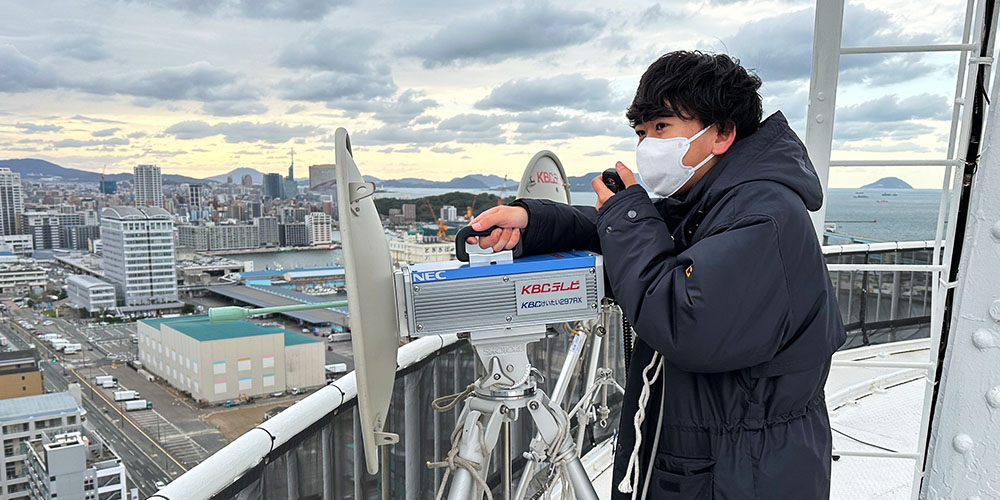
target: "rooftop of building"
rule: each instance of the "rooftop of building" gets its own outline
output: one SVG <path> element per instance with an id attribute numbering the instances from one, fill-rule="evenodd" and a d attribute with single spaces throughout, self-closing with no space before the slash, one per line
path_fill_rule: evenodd
<path id="1" fill-rule="evenodd" d="M 276 326 L 262 326 L 243 320 L 236 321 L 210 322 L 207 315 L 198 315 L 170 318 L 145 319 L 139 321 L 157 329 L 165 325 L 197 341 L 202 342 L 284 333 L 284 342 L 286 346 L 317 342 L 318 340 L 291 332 Z"/>
<path id="2" fill-rule="evenodd" d="M 162 208 L 153 206 L 143 207 L 117 206 L 104 208 L 102 212 L 102 218 L 108 218 L 121 220 L 130 219 L 165 219 L 169 220 L 171 218 L 170 213 Z"/>
<path id="3" fill-rule="evenodd" d="M 86 467 L 90 468 L 102 462 L 106 462 L 110 460 L 118 460 L 118 456 L 96 436 L 84 431 L 75 431 L 54 435 L 45 434 L 45 438 L 29 441 L 29 446 L 33 449 L 41 464 L 48 472 L 47 452 L 73 446 L 87 446 L 86 461 Z"/>
<path id="4" fill-rule="evenodd" d="M 92 276 L 86 275 L 69 275 L 67 278 L 67 282 L 73 282 L 82 286 L 88 287 L 93 286 L 114 286 L 109 283 Z"/>
<path id="5" fill-rule="evenodd" d="M 68 392 L 56 392 L 25 397 L 0 400 L 0 421 L 7 421 L 22 420 L 32 417 L 36 418 L 54 416 L 65 414 L 78 413 L 80 409 L 74 397 Z"/>
<path id="6" fill-rule="evenodd" d="M 0 365 L 19 364 L 25 362 L 25 360 L 31 360 L 36 363 L 39 358 L 37 349 L 29 349 L 27 350 L 18 350 L 0 353 Z"/>

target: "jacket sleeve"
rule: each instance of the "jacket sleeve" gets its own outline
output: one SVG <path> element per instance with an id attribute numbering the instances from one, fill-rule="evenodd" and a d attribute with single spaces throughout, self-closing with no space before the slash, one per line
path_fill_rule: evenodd
<path id="1" fill-rule="evenodd" d="M 524 255 L 532 255 L 571 250 L 586 250 L 600 254 L 600 241 L 595 230 L 596 212 L 595 207 L 581 206 L 573 206 L 548 200 L 534 199 L 518 199 L 509 204 L 522 207 L 528 212 L 528 225 L 521 237 Z"/>
<path id="2" fill-rule="evenodd" d="M 667 226 L 641 186 L 633 186 L 611 198 L 598 213 L 597 223 L 607 276 L 615 296 L 633 325 L 638 336 L 683 371 L 709 373 L 731 371 L 754 366 L 771 360 L 783 344 L 790 322 L 790 304 L 782 257 L 779 250 L 777 224 L 768 215 L 748 215 L 723 228 L 719 228 L 684 251 L 677 253 Z"/>

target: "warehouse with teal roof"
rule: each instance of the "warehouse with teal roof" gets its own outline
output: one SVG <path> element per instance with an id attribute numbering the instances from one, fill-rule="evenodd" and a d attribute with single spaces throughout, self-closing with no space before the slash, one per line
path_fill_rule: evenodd
<path id="1" fill-rule="evenodd" d="M 323 341 L 288 331 L 276 326 L 262 326 L 246 321 L 210 322 L 205 315 L 141 320 L 136 324 L 139 343 L 139 358 L 145 368 L 181 391 L 189 393 L 196 401 L 215 403 L 238 399 L 241 395 L 256 396 L 297 388 L 301 389 L 325 385 L 324 359 L 325 355 Z"/>

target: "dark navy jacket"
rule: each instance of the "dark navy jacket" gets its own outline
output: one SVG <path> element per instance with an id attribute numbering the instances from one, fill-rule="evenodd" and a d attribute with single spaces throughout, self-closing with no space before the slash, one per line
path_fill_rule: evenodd
<path id="1" fill-rule="evenodd" d="M 614 468 L 613 495 L 615 499 L 632 498 L 617 491 L 635 442 L 634 419 L 642 386 L 641 371 L 650 363 L 655 349 L 664 359 L 664 372 L 653 386 L 642 429 L 638 490 L 641 494 L 651 456 L 654 461 L 647 498 L 674 500 L 808 500 L 829 498 L 831 434 L 823 393 L 832 354 L 846 340 L 845 331 L 819 244 L 808 212 L 821 207 L 822 188 L 803 145 L 780 112 L 765 120 L 757 132 L 735 143 L 681 201 L 670 198 L 653 202 L 638 184 L 616 194 L 598 211 L 540 200 L 515 200 L 529 212 L 529 223 L 522 240 L 526 255 L 576 248 L 602 253 L 610 290 L 635 328 L 637 339 L 628 375 Z M 657 450 L 651 449 L 662 403 L 663 417 Z"/>

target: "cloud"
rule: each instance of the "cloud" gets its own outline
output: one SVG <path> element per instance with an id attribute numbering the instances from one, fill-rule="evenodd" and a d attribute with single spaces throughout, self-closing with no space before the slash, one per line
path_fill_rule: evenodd
<path id="1" fill-rule="evenodd" d="M 263 107 L 252 102 L 259 97 L 260 92 L 251 86 L 245 76 L 212 65 L 203 61 L 181 66 L 134 71 L 113 75 L 67 77 L 56 68 L 38 63 L 26 57 L 11 45 L 2 45 L 0 49 L 0 92 L 17 93 L 43 89 L 62 88 L 100 95 L 126 95 L 139 98 L 135 104 L 148 105 L 160 101 L 191 100 L 214 104 L 206 106 L 206 112 L 229 116 L 237 114 L 260 113 Z M 85 117 L 80 117 L 90 121 L 95 121 Z"/>
<path id="2" fill-rule="evenodd" d="M 211 125 L 203 121 L 196 120 L 179 122 L 167 128 L 164 132 L 181 140 L 193 140 L 218 135 L 223 135 L 226 143 L 262 142 L 274 144 L 284 143 L 303 136 L 312 136 L 322 131 L 318 127 L 306 125 L 290 126 L 278 123 L 256 123 L 244 121 L 240 122 L 222 123 Z"/>
<path id="3" fill-rule="evenodd" d="M 54 74 L 54 68 L 44 66 L 25 56 L 12 45 L 0 45 L 0 92 L 16 93 L 42 89 L 49 89 L 59 86 L 58 79 Z"/>
<path id="4" fill-rule="evenodd" d="M 580 137 L 606 136 L 619 137 L 631 132 L 624 120 L 608 119 L 598 119 L 570 116 L 565 116 L 561 121 L 543 122 L 524 122 L 519 124 L 515 130 L 515 143 L 526 143 L 540 141 L 564 140 Z"/>
<path id="5" fill-rule="evenodd" d="M 448 154 L 452 154 L 459 153 L 465 151 L 465 148 L 459 147 L 452 147 L 443 145 L 441 146 L 430 147 L 430 151 L 437 153 Z"/>
<path id="6" fill-rule="evenodd" d="M 60 131 L 64 128 L 58 125 L 48 124 L 41 125 L 28 123 L 15 123 L 13 126 L 19 129 L 24 133 L 32 134 L 30 133 L 51 132 L 56 132 Z"/>
<path id="7" fill-rule="evenodd" d="M 321 19 L 328 13 L 336 7 L 351 3 L 347 1 L 327 0 L 241 0 L 237 2 L 240 12 L 247 17 L 261 19 L 280 19 L 298 21 L 315 21 Z"/>
<path id="8" fill-rule="evenodd" d="M 611 89 L 609 80 L 598 78 L 587 78 L 577 73 L 546 78 L 535 78 L 510 80 L 493 89 L 490 95 L 476 103 L 475 107 L 479 109 L 497 108 L 509 111 L 526 111 L 549 107 L 562 107 L 594 112 L 623 111 L 622 100 L 614 98 L 614 93 Z"/>
<path id="9" fill-rule="evenodd" d="M 950 118 L 951 110 L 948 97 L 924 93 L 901 99 L 895 94 L 887 95 L 861 103 L 844 107 L 836 111 L 836 120 L 874 122 L 896 122 L 914 119 L 927 119 L 946 120 Z"/>
<path id="10" fill-rule="evenodd" d="M 134 139 L 143 138 L 147 136 L 147 134 L 143 132 L 133 132 L 126 135 L 129 139 Z"/>
<path id="11" fill-rule="evenodd" d="M 450 142 L 471 143 L 501 144 L 506 142 L 502 125 L 506 123 L 506 118 L 500 115 L 460 114 L 442 121 L 435 126 L 422 128 L 393 126 L 389 125 L 374 129 L 364 130 L 352 135 L 352 143 L 365 146 L 380 145 L 394 145 L 427 146 Z"/>
<path id="12" fill-rule="evenodd" d="M 58 39 L 53 43 L 52 50 L 57 54 L 87 62 L 92 62 L 104 60 L 110 58 L 110 52 L 106 49 L 102 40 L 92 35 L 76 35 Z"/>
<path id="13" fill-rule="evenodd" d="M 286 114 L 294 114 L 298 113 L 307 109 L 305 105 L 301 104 L 294 104 L 290 106 L 289 106 L 285 113 Z"/>
<path id="14" fill-rule="evenodd" d="M 403 53 L 422 59 L 424 67 L 430 68 L 462 61 L 496 62 L 519 56 L 529 56 L 583 43 L 595 38 L 605 26 L 605 21 L 595 14 L 558 8 L 543 4 L 532 4 L 519 8 L 506 8 L 488 15 L 478 15 L 457 19 L 426 38 L 406 49 Z"/>
<path id="15" fill-rule="evenodd" d="M 126 122 L 115 120 L 101 118 L 90 117 L 78 114 L 71 117 L 70 119 L 73 120 L 95 123 L 123 124 Z"/>
<path id="16" fill-rule="evenodd" d="M 436 107 L 439 105 L 436 100 L 424 98 L 424 93 L 408 89 L 395 98 L 377 104 L 374 114 L 375 118 L 387 124 L 403 124 L 408 123 L 424 113 L 428 109 Z"/>
<path id="17" fill-rule="evenodd" d="M 122 129 L 118 127 L 104 129 L 92 132 L 91 135 L 94 137 L 107 137 L 112 135 Z"/>
<path id="18" fill-rule="evenodd" d="M 350 2 L 333 0 L 176 0 L 125 0 L 135 3 L 142 3 L 168 9 L 177 10 L 197 15 L 212 15 L 218 13 L 224 13 L 228 15 L 237 14 L 250 18 L 259 19 L 278 19 L 296 21 L 318 20 L 335 8 Z"/>
<path id="19" fill-rule="evenodd" d="M 356 74 L 366 74 L 370 72 L 373 58 L 372 47 L 378 40 L 378 33 L 368 30 L 344 30 L 322 29 L 306 34 L 294 43 L 288 45 L 281 52 L 276 61 L 279 66 L 294 69 L 309 69 Z"/>
<path id="20" fill-rule="evenodd" d="M 732 36 L 721 40 L 748 69 L 752 68 L 764 81 L 775 81 L 808 79 L 810 75 L 814 21 L 815 12 L 813 8 L 804 8 L 745 24 Z M 842 45 L 849 46 L 894 45 L 915 42 L 927 37 L 900 36 L 890 13 L 857 5 L 845 10 Z M 845 55 L 840 58 L 840 71 L 850 72 L 850 79 L 842 73 L 841 83 L 853 80 L 863 80 L 891 68 L 902 60 L 912 60 L 912 56 L 875 57 L 852 55 Z M 912 63 L 896 69 L 895 78 L 905 81 L 926 73 L 926 67 Z M 702 46 L 718 44 L 711 42 L 701 42 Z"/>
<path id="21" fill-rule="evenodd" d="M 203 109 L 206 113 L 218 116 L 238 116 L 264 113 L 268 110 L 267 106 L 257 101 L 247 100 L 243 101 L 237 100 L 228 100 L 224 101 L 208 102 L 203 105 Z"/>
<path id="22" fill-rule="evenodd" d="M 104 146 L 120 146 L 129 145 L 129 140 L 122 138 L 109 138 L 111 139 L 97 140 L 88 140 L 66 139 L 53 142 L 52 146 L 56 148 L 74 148 L 81 147 Z"/>
<path id="23" fill-rule="evenodd" d="M 325 71 L 306 74 L 304 77 L 286 79 L 281 82 L 282 97 L 286 99 L 319 102 L 327 102 L 327 106 L 333 109 L 342 108 L 367 111 L 371 106 L 366 101 L 380 97 L 392 96 L 396 89 L 387 68 L 372 75 L 364 75 L 340 73 L 331 71 Z"/>

